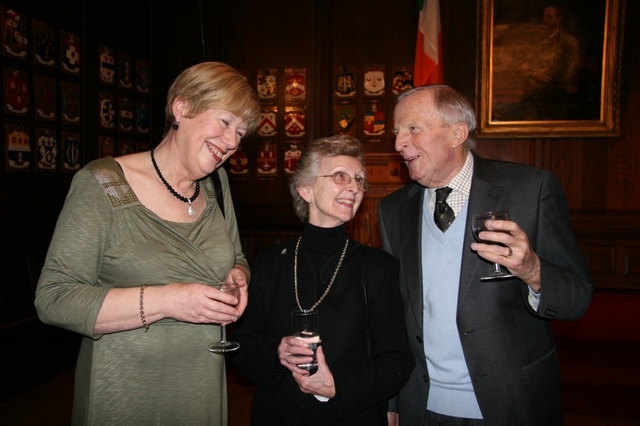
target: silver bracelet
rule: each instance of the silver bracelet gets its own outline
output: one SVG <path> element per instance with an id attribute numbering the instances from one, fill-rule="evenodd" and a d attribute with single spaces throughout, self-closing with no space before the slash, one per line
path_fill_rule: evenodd
<path id="1" fill-rule="evenodd" d="M 145 330 L 145 334 L 148 330 L 150 325 L 147 324 L 144 312 L 143 297 L 144 299 L 144 290 L 146 286 L 147 285 L 142 285 L 140 291 L 140 300 L 139 298 L 140 306 L 140 316 L 142 324 Z"/>

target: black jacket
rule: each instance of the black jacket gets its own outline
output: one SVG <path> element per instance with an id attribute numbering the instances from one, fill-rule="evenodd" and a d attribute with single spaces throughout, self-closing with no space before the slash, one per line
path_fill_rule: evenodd
<path id="1" fill-rule="evenodd" d="M 276 351 L 281 338 L 292 334 L 290 313 L 298 308 L 295 298 L 293 273 L 295 240 L 268 249 L 260 253 L 253 264 L 248 307 L 232 337 L 242 345 L 232 357 L 232 361 L 242 374 L 257 385 L 252 408 L 252 425 L 361 425 L 365 426 L 386 425 L 387 400 L 395 395 L 405 383 L 414 365 L 414 360 L 408 347 L 401 296 L 398 286 L 398 262 L 388 253 L 351 241 L 333 287 L 318 307 L 320 316 L 322 347 L 335 381 L 336 397 L 325 403 L 319 402 L 312 396 L 301 392 L 290 371 L 280 364 Z M 316 277 L 310 260 L 301 254 L 298 261 L 299 294 L 303 308 L 307 308 L 321 296 L 330 280 L 338 261 L 339 253 L 329 258 L 322 267 L 320 277 Z M 367 328 L 370 336 L 370 355 L 367 349 Z M 363 272 L 365 276 L 367 303 L 363 289 Z"/>

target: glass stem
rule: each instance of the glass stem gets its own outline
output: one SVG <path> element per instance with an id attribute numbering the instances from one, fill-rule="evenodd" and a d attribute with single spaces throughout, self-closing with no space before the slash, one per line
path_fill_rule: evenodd
<path id="1" fill-rule="evenodd" d="M 221 326 L 221 342 L 226 342 L 226 326 L 222 325 L 224 326 Z"/>
<path id="2" fill-rule="evenodd" d="M 494 273 L 499 274 L 501 271 L 501 265 L 498 263 L 494 263 Z"/>

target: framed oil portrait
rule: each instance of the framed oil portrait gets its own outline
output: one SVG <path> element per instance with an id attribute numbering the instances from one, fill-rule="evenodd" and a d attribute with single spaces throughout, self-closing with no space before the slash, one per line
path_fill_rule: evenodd
<path id="1" fill-rule="evenodd" d="M 476 108 L 478 119 L 477 138 L 522 138 L 611 137 L 619 135 L 620 106 L 619 91 L 621 53 L 625 0 L 559 0 L 552 3 L 548 0 L 478 0 L 478 62 L 476 84 Z"/>

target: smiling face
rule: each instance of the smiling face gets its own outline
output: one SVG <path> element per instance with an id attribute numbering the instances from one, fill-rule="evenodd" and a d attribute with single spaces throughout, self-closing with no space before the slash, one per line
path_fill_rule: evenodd
<path id="1" fill-rule="evenodd" d="M 181 115 L 178 110 L 184 107 L 178 101 L 176 107 L 179 112 L 175 115 L 179 121 L 179 128 L 175 133 L 176 139 L 186 147 L 185 154 L 187 159 L 192 159 L 195 154 L 198 173 L 203 176 L 211 173 L 237 151 L 241 140 L 247 133 L 246 123 L 240 118 L 227 111 L 218 109 L 210 109 L 192 118 Z"/>
<path id="2" fill-rule="evenodd" d="M 317 177 L 311 185 L 297 188 L 299 194 L 309 205 L 309 223 L 319 227 L 329 228 L 338 226 L 351 220 L 355 215 L 363 199 L 363 193 L 359 188 L 354 178 L 350 183 L 344 186 L 335 183 L 331 177 Z M 359 176 L 366 179 L 366 170 L 358 159 L 350 156 L 323 157 L 319 169 L 318 176 L 331 175 L 337 172 L 344 172 L 352 177 Z"/>
<path id="3" fill-rule="evenodd" d="M 440 187 L 449 183 L 463 166 L 466 158 L 466 151 L 464 144 L 468 134 L 468 126 L 464 123 L 448 124 L 437 111 L 432 92 L 428 90 L 420 90 L 400 100 L 397 105 L 394 112 L 394 131 L 396 135 L 395 148 L 402 156 L 409 170 L 411 178 L 426 187 Z"/>

